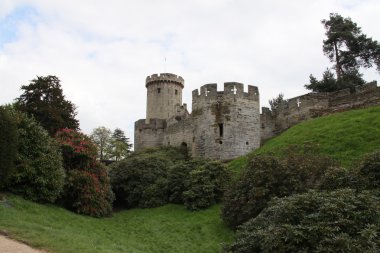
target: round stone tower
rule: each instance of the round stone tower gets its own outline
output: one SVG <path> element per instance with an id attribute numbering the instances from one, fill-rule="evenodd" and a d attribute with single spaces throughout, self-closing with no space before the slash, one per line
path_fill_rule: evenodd
<path id="1" fill-rule="evenodd" d="M 182 105 L 182 90 L 184 87 L 184 79 L 180 76 L 174 74 L 168 73 L 163 73 L 159 74 L 154 74 L 146 78 L 147 98 L 147 110 L 146 119 L 168 119 L 176 115 L 176 105 Z"/>

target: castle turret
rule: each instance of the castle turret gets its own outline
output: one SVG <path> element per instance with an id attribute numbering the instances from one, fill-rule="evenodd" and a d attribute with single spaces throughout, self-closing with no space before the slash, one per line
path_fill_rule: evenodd
<path id="1" fill-rule="evenodd" d="M 168 119 L 176 115 L 176 105 L 182 106 L 182 90 L 184 86 L 184 80 L 182 77 L 169 73 L 162 73 L 160 74 L 154 74 L 146 78 L 147 98 L 147 111 L 146 118 L 147 120 L 154 119 Z"/>

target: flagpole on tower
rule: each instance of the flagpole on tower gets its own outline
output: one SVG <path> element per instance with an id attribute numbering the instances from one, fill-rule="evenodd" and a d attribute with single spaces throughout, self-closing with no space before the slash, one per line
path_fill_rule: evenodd
<path id="1" fill-rule="evenodd" d="M 164 63 L 164 73 L 166 73 L 166 58 L 165 56 Z"/>

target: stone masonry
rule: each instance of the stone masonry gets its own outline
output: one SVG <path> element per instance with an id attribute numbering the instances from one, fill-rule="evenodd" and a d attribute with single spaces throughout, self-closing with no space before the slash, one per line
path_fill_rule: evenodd
<path id="1" fill-rule="evenodd" d="M 260 146 L 260 125 L 259 96 L 258 87 L 248 86 L 248 92 L 243 92 L 244 84 L 234 82 L 224 83 L 224 91 L 217 91 L 217 84 L 205 84 L 198 90 L 193 90 L 192 113 L 188 113 L 186 104 L 182 104 L 182 89 L 184 85 L 184 78 L 168 73 L 148 76 L 146 80 L 147 94 L 147 118 L 139 120 L 135 123 L 135 151 L 147 147 L 164 146 L 186 146 L 194 157 L 205 157 L 215 159 L 231 159 L 246 154 L 250 151 L 256 149 Z"/>
<path id="2" fill-rule="evenodd" d="M 194 157 L 204 157 L 214 159 L 228 160 L 246 154 L 255 149 L 259 148 L 264 141 L 277 135 L 299 122 L 312 118 L 336 112 L 380 104 L 380 89 L 375 82 L 359 87 L 353 93 L 348 89 L 330 93 L 310 93 L 284 101 L 275 112 L 264 106 L 260 115 L 259 92 L 257 87 L 248 85 L 248 92 L 244 92 L 244 85 L 236 82 L 230 82 L 224 83 L 224 91 L 217 91 L 217 84 L 207 84 L 192 92 L 192 113 L 188 112 L 186 104 L 182 104 L 182 90 L 184 86 L 184 78 L 168 73 L 150 75 L 146 78 L 147 98 L 147 112 L 146 119 L 141 119 L 135 122 L 135 151 L 146 147 L 169 146 L 186 146 Z"/>

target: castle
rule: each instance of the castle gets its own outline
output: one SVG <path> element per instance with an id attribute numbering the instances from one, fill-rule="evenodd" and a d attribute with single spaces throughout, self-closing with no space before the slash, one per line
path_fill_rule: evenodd
<path id="1" fill-rule="evenodd" d="M 205 157 L 215 159 L 229 160 L 247 153 L 258 148 L 264 141 L 277 135 L 293 125 L 307 119 L 339 111 L 346 110 L 380 104 L 380 89 L 375 82 L 359 87 L 353 92 L 348 89 L 330 93 L 311 93 L 284 101 L 274 112 L 264 106 L 260 115 L 259 92 L 257 87 L 248 85 L 248 91 L 244 93 L 244 85 L 236 82 L 230 82 L 224 83 L 224 91 L 217 91 L 217 84 L 207 84 L 192 92 L 192 110 L 191 115 L 187 109 L 187 105 L 182 103 L 182 91 L 184 87 L 184 78 L 170 73 L 154 74 L 146 78 L 147 98 L 147 106 L 146 119 L 141 119 L 135 122 L 135 151 L 146 147 L 167 146 L 182 146 L 187 148 L 194 157 Z"/>

